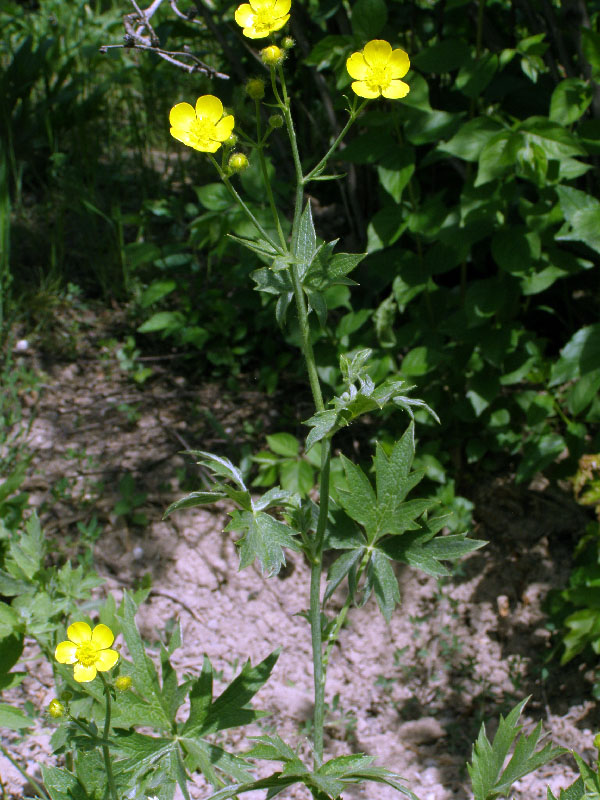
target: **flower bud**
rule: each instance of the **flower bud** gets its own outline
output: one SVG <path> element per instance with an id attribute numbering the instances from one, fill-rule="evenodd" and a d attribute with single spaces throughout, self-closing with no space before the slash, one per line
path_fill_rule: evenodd
<path id="1" fill-rule="evenodd" d="M 225 141 L 224 144 L 226 147 L 233 148 L 237 144 L 238 140 L 238 138 L 236 134 L 232 133 Z"/>
<path id="2" fill-rule="evenodd" d="M 54 699 L 48 704 L 47 711 L 50 716 L 55 719 L 59 719 L 65 715 L 65 707 L 58 699 Z"/>
<path id="3" fill-rule="evenodd" d="M 284 60 L 284 53 L 277 45 L 272 45 L 261 50 L 260 55 L 263 63 L 271 67 L 279 66 Z"/>
<path id="4" fill-rule="evenodd" d="M 115 687 L 117 691 L 124 692 L 130 689 L 132 685 L 132 678 L 127 675 L 120 675 L 115 680 Z"/>
<path id="5" fill-rule="evenodd" d="M 252 78 L 247 81 L 246 86 L 246 92 L 251 99 L 256 100 L 260 100 L 264 97 L 265 93 L 265 85 L 264 81 L 259 78 Z"/>
<path id="6" fill-rule="evenodd" d="M 228 164 L 229 169 L 233 172 L 239 172 L 244 170 L 248 168 L 249 164 L 248 158 L 245 154 L 237 152 L 232 154 L 229 159 Z"/>
<path id="7" fill-rule="evenodd" d="M 271 128 L 279 128 L 283 126 L 284 120 L 281 114 L 273 114 L 268 118 L 268 123 Z"/>
<path id="8" fill-rule="evenodd" d="M 281 43 L 283 47 L 285 50 L 289 50 L 293 48 L 294 47 L 296 43 L 292 36 L 285 36 L 282 41 Z"/>

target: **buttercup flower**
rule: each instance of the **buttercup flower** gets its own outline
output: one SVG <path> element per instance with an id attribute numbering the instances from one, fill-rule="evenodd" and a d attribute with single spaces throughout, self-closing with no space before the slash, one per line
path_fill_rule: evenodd
<path id="1" fill-rule="evenodd" d="M 114 636 L 110 628 L 103 624 L 99 624 L 92 630 L 86 622 L 75 622 L 68 627 L 67 634 L 69 641 L 64 641 L 58 644 L 55 651 L 55 658 L 59 663 L 74 665 L 73 678 L 79 682 L 88 682 L 94 680 L 98 671 L 106 671 L 114 667 L 119 658 L 118 652 L 110 648 L 114 640 Z"/>
<path id="2" fill-rule="evenodd" d="M 234 115 L 223 116 L 223 106 L 221 101 L 213 95 L 205 95 L 197 99 L 195 110 L 189 103 L 180 103 L 174 106 L 170 112 L 171 134 L 174 138 L 199 151 L 212 153 L 216 152 L 223 142 L 229 138 L 234 126 Z"/>
<path id="3" fill-rule="evenodd" d="M 366 44 L 362 52 L 353 53 L 347 60 L 346 65 L 347 70 L 351 77 L 355 79 L 352 85 L 352 89 L 358 96 L 373 99 L 381 95 L 389 99 L 398 99 L 407 95 L 410 89 L 407 83 L 400 80 L 409 70 L 410 62 L 407 53 L 400 49 L 393 50 L 388 42 L 383 40 L 372 40 Z"/>
<path id="4" fill-rule="evenodd" d="M 264 38 L 273 32 L 281 29 L 289 19 L 289 12 L 291 5 L 291 0 L 250 0 L 250 3 L 244 3 L 238 7 L 235 13 L 235 19 L 238 25 L 243 28 L 243 35 L 252 39 Z"/>
<path id="5" fill-rule="evenodd" d="M 282 63 L 284 59 L 284 53 L 277 45 L 272 45 L 261 50 L 260 54 L 262 62 L 270 66 L 276 66 Z"/>

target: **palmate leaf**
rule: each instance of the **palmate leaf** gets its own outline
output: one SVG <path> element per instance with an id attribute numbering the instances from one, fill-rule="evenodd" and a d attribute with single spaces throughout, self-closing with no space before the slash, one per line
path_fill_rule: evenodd
<path id="1" fill-rule="evenodd" d="M 240 570 L 250 565 L 257 557 L 263 572 L 270 576 L 277 574 L 285 563 L 284 547 L 297 551 L 301 549 L 300 545 L 293 537 L 296 532 L 289 526 L 275 519 L 268 514 L 261 511 L 236 511 L 230 512 L 231 521 L 224 530 L 244 533 L 243 538 L 235 543 L 240 548 Z"/>
<path id="2" fill-rule="evenodd" d="M 501 715 L 498 730 L 491 744 L 488 738 L 483 724 L 472 752 L 472 762 L 467 767 L 472 783 L 475 800 L 494 800 L 494 798 L 506 796 L 515 782 L 544 764 L 567 752 L 564 748 L 554 747 L 550 744 L 536 751 L 541 732 L 540 722 L 529 735 L 522 734 L 522 726 L 517 723 L 528 697 L 515 706 L 505 719 Z M 514 748 L 511 758 L 504 766 L 510 749 L 514 743 Z"/>
<path id="3" fill-rule="evenodd" d="M 174 738 L 154 737 L 134 732 L 129 734 L 120 736 L 116 746 L 125 757 L 113 764 L 115 779 L 121 783 L 126 781 L 129 788 L 139 793 L 145 778 L 149 778 L 154 782 L 158 779 L 163 788 L 169 787 L 167 792 L 163 793 L 163 797 L 173 797 L 176 783 L 178 784 L 185 799 L 189 800 L 187 786 L 188 780 L 183 761 L 183 755 L 178 741 Z"/>
<path id="4" fill-rule="evenodd" d="M 92 798 L 87 792 L 76 776 L 67 770 L 63 768 L 42 765 L 41 769 L 44 787 L 52 800 L 92 800 Z"/>

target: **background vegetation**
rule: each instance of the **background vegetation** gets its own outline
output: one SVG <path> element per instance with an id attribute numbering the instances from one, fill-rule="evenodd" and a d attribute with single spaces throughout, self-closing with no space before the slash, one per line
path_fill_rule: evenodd
<path id="1" fill-rule="evenodd" d="M 344 61 L 367 40 L 382 36 L 411 54 L 410 95 L 401 103 L 373 102 L 348 137 L 338 161 L 339 180 L 311 185 L 316 233 L 341 240 L 341 248 L 369 253 L 354 275 L 360 286 L 352 306 L 347 286 L 327 290 L 332 322 L 322 329 L 314 319 L 313 337 L 321 376 L 333 391 L 340 387 L 339 355 L 365 345 L 375 350 L 374 380 L 397 374 L 410 380 L 441 419 L 441 427 L 424 415 L 419 421 L 419 462 L 443 499 L 459 512 L 469 507 L 455 499 L 487 473 L 509 470 L 517 481 L 529 481 L 540 469 L 551 479 L 574 476 L 581 456 L 599 451 L 600 326 L 598 316 L 600 101 L 600 4 L 594 0 L 442 0 L 327 2 L 296 0 L 291 33 L 297 40 L 286 67 L 294 94 L 301 153 L 321 152 L 342 126 L 349 81 Z M 168 135 L 168 111 L 173 104 L 211 91 L 224 99 L 244 127 L 252 125 L 243 83 L 264 69 L 231 20 L 236 3 L 214 2 L 161 7 L 151 23 L 163 49 L 191 52 L 227 79 L 179 69 L 153 54 L 128 47 L 100 48 L 123 43 L 123 15 L 135 12 L 123 0 L 5 2 L 0 13 L 0 276 L 2 327 L 7 354 L 12 324 L 47 338 L 57 310 L 89 297 L 126 306 L 131 329 L 122 356 L 134 365 L 139 348 L 182 353 L 199 379 L 218 378 L 232 390 L 254 379 L 266 393 L 295 386 L 297 326 L 291 312 L 285 326 L 287 349 L 266 333 L 274 310 L 265 295 L 254 291 L 249 277 L 260 259 L 226 238 L 227 231 L 244 236 L 247 224 L 201 157 L 178 146 Z M 293 441 L 272 437 L 258 461 L 258 480 L 266 485 L 284 470 L 289 485 L 307 490 L 319 460 L 305 461 Z M 293 202 L 282 142 L 274 134 L 269 158 L 280 202 Z M 257 174 L 254 165 L 239 178 L 257 218 L 267 218 Z M 391 417 L 376 429 L 367 423 L 357 439 L 390 441 L 399 434 Z M 586 597 L 572 589 L 567 602 L 593 603 Z M 152 372 L 131 370 L 142 384 Z M 567 603 L 557 612 L 562 619 L 574 609 Z M 597 528 L 586 546 L 597 551 Z"/>

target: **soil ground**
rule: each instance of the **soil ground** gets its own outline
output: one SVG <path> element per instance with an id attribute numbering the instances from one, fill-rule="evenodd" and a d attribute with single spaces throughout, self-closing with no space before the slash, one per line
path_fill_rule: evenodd
<path id="1" fill-rule="evenodd" d="M 137 619 L 144 636 L 152 640 L 170 619 L 180 620 L 185 643 L 173 658 L 178 671 L 199 671 L 205 652 L 227 681 L 248 657 L 255 664 L 279 646 L 283 650 L 272 676 L 254 703 L 270 713 L 250 733 L 274 730 L 309 757 L 308 732 L 312 707 L 309 627 L 299 613 L 307 606 L 308 568 L 295 553 L 279 576 L 265 580 L 256 567 L 238 572 L 238 556 L 230 534 L 221 533 L 227 521 L 227 505 L 181 512 L 161 521 L 163 513 L 192 475 L 198 489 L 202 477 L 181 449 L 215 450 L 243 441 L 250 422 L 262 419 L 266 431 L 279 429 L 272 399 L 253 391 L 230 394 L 217 384 L 193 385 L 171 359 L 148 361 L 155 373 L 142 387 L 135 384 L 103 342 L 123 333 L 119 312 L 77 311 L 77 320 L 63 319 L 58 335 L 75 337 L 59 359 L 30 344 L 18 357 L 45 375 L 26 413 L 35 414 L 28 438 L 33 455 L 25 488 L 41 511 L 44 529 L 60 553 L 75 553 L 83 547 L 77 525 L 96 517 L 102 532 L 93 547 L 96 568 L 118 600 L 122 592 L 149 572 L 153 588 Z M 451 579 L 439 582 L 406 568 L 398 571 L 404 601 L 387 626 L 372 602 L 351 611 L 330 665 L 327 689 L 326 749 L 329 755 L 358 752 L 375 755 L 379 763 L 402 774 L 421 800 L 465 800 L 472 797 L 465 764 L 483 718 L 493 734 L 500 713 L 506 713 L 518 699 L 531 695 L 524 719 L 526 731 L 540 719 L 554 744 L 575 749 L 590 763 L 597 755 L 592 743 L 600 721 L 585 665 L 576 663 L 562 669 L 544 663 L 551 642 L 541 604 L 548 590 L 565 584 L 573 545 L 588 519 L 568 495 L 539 482 L 529 487 L 516 487 L 508 475 L 485 480 L 474 492 L 474 537 L 490 543 L 462 562 Z M 574 761 L 566 755 L 516 784 L 513 796 L 519 800 L 543 800 L 548 784 L 556 794 L 575 779 Z M 30 643 L 22 665 L 30 675 L 8 700 L 43 707 L 54 697 L 50 670 Z M 5 745 L 35 775 L 40 762 L 52 763 L 49 723 L 41 723 L 33 738 L 6 737 Z M 146 515 L 149 524 L 140 527 L 115 512 L 119 481 L 128 473 L 145 496 L 137 511 Z M 0 759 L 4 797 L 23 797 L 24 779 L 6 759 Z M 385 800 L 397 795 L 392 789 L 369 784 L 344 796 Z M 232 749 L 248 744 L 235 729 L 226 739 Z M 192 796 L 206 797 L 210 789 L 199 779 Z M 299 788 L 280 795 L 289 799 L 308 795 Z"/>

